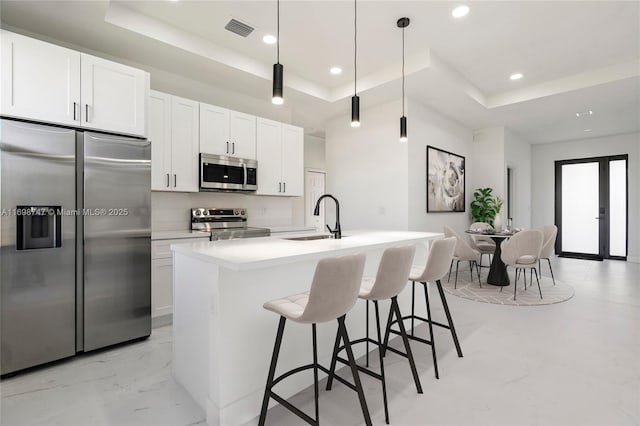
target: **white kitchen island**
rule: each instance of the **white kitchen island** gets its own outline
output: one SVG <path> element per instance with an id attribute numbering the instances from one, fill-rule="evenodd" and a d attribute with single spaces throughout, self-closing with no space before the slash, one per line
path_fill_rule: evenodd
<path id="1" fill-rule="evenodd" d="M 318 259 L 362 252 L 367 254 L 365 275 L 375 275 L 382 252 L 388 247 L 410 244 L 417 246 L 414 264 L 425 265 L 429 242 L 444 236 L 439 233 L 392 231 L 349 231 L 339 240 L 329 239 L 294 241 L 279 237 L 269 237 L 172 245 L 174 260 L 174 310 L 173 319 L 174 341 L 174 375 L 206 412 L 207 424 L 212 425 L 238 425 L 257 422 L 279 319 L 276 315 L 263 309 L 263 303 L 275 298 L 308 291 Z M 276 374 L 312 361 L 311 327 L 288 321 L 286 325 Z M 338 322 L 318 325 L 318 360 L 328 367 Z M 351 340 L 363 337 L 365 332 L 364 302 L 359 301 L 346 318 Z M 310 376 L 304 373 L 287 378 L 276 387 L 280 395 L 288 397 L 313 384 Z M 398 298 L 404 316 L 410 311 L 410 291 L 406 290 Z M 382 303 L 381 308 L 384 328 L 389 303 Z M 356 345 L 354 351 L 356 356 L 364 355 L 364 345 Z M 415 350 L 414 357 L 430 357 L 427 351 Z M 375 324 L 373 320 L 369 322 L 374 337 Z M 423 316 L 424 303 L 417 303 Z M 408 381 L 411 374 L 407 365 Z M 354 392 L 353 397 L 357 405 L 357 396 Z M 345 377 L 352 380 L 349 372 Z"/>

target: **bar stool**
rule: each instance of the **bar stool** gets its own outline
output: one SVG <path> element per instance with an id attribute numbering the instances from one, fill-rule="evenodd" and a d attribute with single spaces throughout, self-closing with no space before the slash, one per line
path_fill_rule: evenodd
<path id="1" fill-rule="evenodd" d="M 402 317 L 398 306 L 397 295 L 405 288 L 409 275 L 415 251 L 415 246 L 387 248 L 383 254 L 374 280 L 370 278 L 363 278 L 358 298 L 366 300 L 366 337 L 351 342 L 351 344 L 366 343 L 366 366 L 368 367 L 369 342 L 378 345 L 380 368 L 380 375 L 369 369 L 358 365 L 358 370 L 381 381 L 382 386 L 385 417 L 385 422 L 389 424 L 389 418 L 383 356 L 379 309 L 378 302 L 384 300 L 391 300 L 390 315 L 395 315 L 398 319 Z M 402 322 L 399 322 L 400 330 L 418 394 L 423 393 L 407 335 Z M 348 365 L 350 361 L 338 356 L 339 352 L 347 347 L 339 345 L 339 335 L 336 339 L 326 390 L 331 390 L 337 361 Z M 377 335 L 377 341 L 369 338 L 369 301 L 374 303 L 376 317 Z"/>
<path id="2" fill-rule="evenodd" d="M 338 324 L 338 340 L 343 339 L 355 385 L 337 376 L 335 377 L 357 392 L 366 425 L 371 425 L 371 421 L 354 357 L 345 325 L 346 314 L 356 303 L 364 268 L 365 254 L 358 254 L 335 258 L 320 259 L 316 267 L 311 287 L 309 292 L 266 302 L 264 308 L 280 315 L 280 319 L 265 390 L 259 422 L 260 426 L 265 424 L 269 400 L 272 398 L 311 425 L 319 425 L 318 392 L 318 369 L 328 374 L 330 370 L 318 364 L 317 355 L 316 324 L 337 320 Z M 313 363 L 296 368 L 284 373 L 277 378 L 274 377 L 285 325 L 287 319 L 300 323 L 312 324 Z M 272 388 L 282 380 L 294 374 L 309 369 L 314 369 L 315 419 L 305 413 L 274 392 Z"/>
<path id="3" fill-rule="evenodd" d="M 447 274 L 449 266 L 453 258 L 457 240 L 455 236 L 434 241 L 429 252 L 426 267 L 412 267 L 409 278 L 412 282 L 412 298 L 411 315 L 402 317 L 402 320 L 411 319 L 412 330 L 408 338 L 431 346 L 435 375 L 436 379 L 439 379 L 433 331 L 433 324 L 450 330 L 459 358 L 463 356 L 451 316 L 442 285 L 440 280 Z M 431 320 L 429 296 L 427 282 L 433 282 L 435 281 L 447 319 L 448 325 Z M 420 282 L 424 288 L 427 319 L 415 314 L 415 288 L 416 282 Z M 390 315 L 387 325 L 383 347 L 383 351 L 387 349 L 395 353 L 404 354 L 397 350 L 388 346 L 389 334 L 402 334 L 402 321 L 392 320 Z M 414 335 L 414 320 L 418 320 L 428 323 L 430 340 L 423 339 Z M 394 323 L 398 323 L 401 332 L 391 329 Z"/>

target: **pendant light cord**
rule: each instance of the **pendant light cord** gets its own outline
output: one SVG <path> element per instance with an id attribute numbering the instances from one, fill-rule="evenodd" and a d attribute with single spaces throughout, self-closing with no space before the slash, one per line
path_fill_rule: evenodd
<path id="1" fill-rule="evenodd" d="M 402 30 L 402 114 L 404 117 L 405 113 L 405 27 L 403 27 Z"/>
<path id="2" fill-rule="evenodd" d="M 279 45 L 280 39 L 279 35 L 280 29 L 280 21 L 279 23 L 280 13 L 279 0 L 277 0 L 277 46 L 277 63 L 279 63 Z"/>
<path id="3" fill-rule="evenodd" d="M 354 0 L 354 95 L 357 95 L 357 0 Z"/>

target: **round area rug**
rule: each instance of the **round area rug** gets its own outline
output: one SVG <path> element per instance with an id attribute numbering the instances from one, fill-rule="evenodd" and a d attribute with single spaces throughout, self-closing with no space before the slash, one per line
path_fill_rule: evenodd
<path id="1" fill-rule="evenodd" d="M 570 300 L 574 295 L 574 290 L 572 286 L 561 282 L 556 279 L 556 283 L 554 287 L 551 277 L 540 277 L 541 300 L 534 274 L 533 283 L 530 287 L 529 275 L 527 272 L 527 287 L 525 291 L 522 275 L 518 278 L 516 297 L 514 301 L 514 287 L 515 275 L 513 270 L 509 267 L 510 286 L 501 287 L 492 285 L 486 283 L 488 268 L 482 268 L 481 274 L 482 288 L 478 283 L 477 276 L 474 272 L 474 281 L 470 282 L 469 272 L 468 268 L 464 268 L 461 261 L 458 277 L 457 288 L 454 289 L 455 271 L 455 264 L 451 276 L 450 282 L 447 282 L 447 276 L 442 281 L 443 288 L 446 292 L 459 297 L 486 303 L 496 304 L 525 306 L 554 304 Z"/>

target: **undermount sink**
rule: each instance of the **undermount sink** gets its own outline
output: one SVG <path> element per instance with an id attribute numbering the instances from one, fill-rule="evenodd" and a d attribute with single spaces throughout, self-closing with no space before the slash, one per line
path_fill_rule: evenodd
<path id="1" fill-rule="evenodd" d="M 330 235 L 312 235 L 310 236 L 295 237 L 289 238 L 285 238 L 283 239 L 294 241 L 307 241 L 311 240 L 328 239 L 333 237 Z"/>

